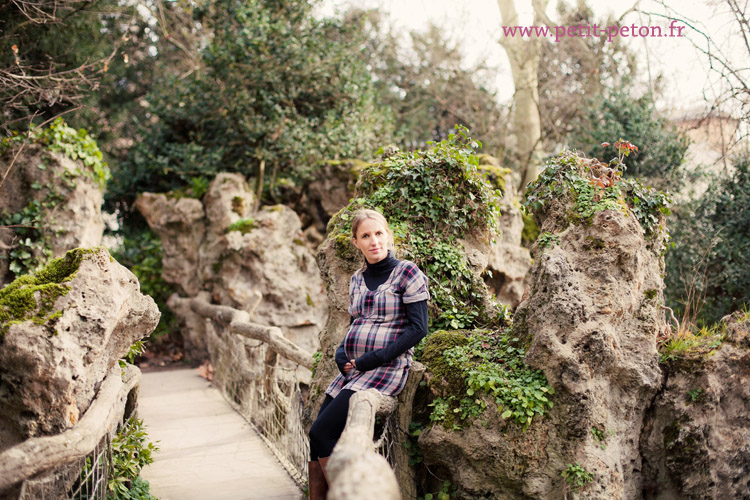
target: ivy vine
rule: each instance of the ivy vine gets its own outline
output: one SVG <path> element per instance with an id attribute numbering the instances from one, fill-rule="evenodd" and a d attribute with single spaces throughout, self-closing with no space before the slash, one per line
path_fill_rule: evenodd
<path id="1" fill-rule="evenodd" d="M 488 293 L 483 280 L 472 273 L 460 240 L 467 237 L 471 231 L 484 231 L 483 237 L 491 238 L 499 215 L 500 191 L 492 187 L 478 168 L 479 160 L 473 151 L 482 145 L 471 139 L 463 127 L 440 143 L 433 143 L 428 151 L 398 152 L 386 156 L 381 162 L 369 165 L 362 169 L 357 187 L 357 196 L 329 222 L 328 233 L 335 240 L 340 257 L 350 260 L 358 259 L 349 243 L 352 217 L 360 208 L 372 208 L 382 213 L 388 221 L 401 257 L 415 262 L 429 278 L 431 298 L 431 330 L 488 327 L 505 323 L 509 317 L 505 307 L 488 305 Z"/>
<path id="2" fill-rule="evenodd" d="M 57 118 L 49 127 L 42 129 L 33 129 L 27 134 L 15 134 L 0 140 L 0 154 L 25 142 L 29 142 L 41 145 L 48 151 L 61 153 L 72 160 L 80 162 L 74 170 L 65 170 L 57 173 L 58 186 L 50 182 L 42 184 L 36 182 L 31 185 L 32 190 L 44 191 L 44 195 L 32 200 L 17 213 L 3 212 L 0 216 L 0 226 L 14 230 L 16 238 L 7 257 L 9 270 L 17 277 L 33 271 L 49 260 L 52 255 L 51 246 L 51 238 L 55 233 L 50 228 L 54 226 L 54 220 L 50 219 L 49 212 L 65 200 L 65 189 L 74 190 L 77 177 L 86 176 L 103 190 L 110 176 L 109 168 L 102 158 L 102 154 L 93 138 L 84 129 L 76 130 L 66 124 L 62 118 Z M 49 157 L 43 157 L 36 167 L 41 170 L 47 170 L 49 166 Z"/>

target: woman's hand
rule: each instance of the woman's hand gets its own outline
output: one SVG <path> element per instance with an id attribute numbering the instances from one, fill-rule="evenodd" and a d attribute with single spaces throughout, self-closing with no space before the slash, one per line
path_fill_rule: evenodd
<path id="1" fill-rule="evenodd" d="M 345 374 L 349 374 L 349 373 L 352 369 L 356 369 L 355 359 L 351 359 L 350 362 L 349 362 L 345 364 L 343 369 L 344 369 Z"/>

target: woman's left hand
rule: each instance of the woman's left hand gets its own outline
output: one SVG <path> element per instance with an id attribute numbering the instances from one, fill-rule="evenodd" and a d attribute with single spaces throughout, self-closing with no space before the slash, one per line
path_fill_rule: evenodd
<path id="1" fill-rule="evenodd" d="M 348 374 L 352 369 L 356 369 L 355 359 L 351 359 L 350 362 L 349 362 L 345 364 L 343 369 L 344 369 L 345 374 Z"/>

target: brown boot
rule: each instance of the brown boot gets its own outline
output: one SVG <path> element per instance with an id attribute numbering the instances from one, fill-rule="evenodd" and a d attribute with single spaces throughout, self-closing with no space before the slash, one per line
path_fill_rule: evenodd
<path id="1" fill-rule="evenodd" d="M 320 461 L 310 461 L 308 464 L 308 484 L 309 500 L 325 500 L 328 492 L 328 486 Z"/>
<path id="2" fill-rule="evenodd" d="M 330 484 L 328 480 L 326 469 L 330 457 L 325 457 L 323 458 L 319 458 L 318 462 L 319 461 L 321 469 L 326 481 L 327 488 Z"/>

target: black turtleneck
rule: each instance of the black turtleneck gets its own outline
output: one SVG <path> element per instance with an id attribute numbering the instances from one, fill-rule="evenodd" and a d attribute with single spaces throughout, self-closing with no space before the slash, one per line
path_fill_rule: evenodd
<path id="1" fill-rule="evenodd" d="M 404 330 L 395 341 L 383 348 L 365 353 L 354 361 L 358 371 L 365 372 L 379 367 L 392 361 L 418 343 L 427 334 L 428 315 L 427 300 L 404 304 L 407 325 Z M 374 264 L 367 263 L 363 276 L 367 287 L 371 292 L 387 281 L 391 273 L 399 262 L 390 250 L 387 257 Z M 344 374 L 343 367 L 349 360 L 344 349 L 344 342 L 342 341 L 335 354 L 335 359 L 340 371 Z"/>
<path id="2" fill-rule="evenodd" d="M 389 250 L 387 256 L 380 261 L 373 264 L 368 262 L 366 268 L 363 273 L 363 277 L 366 285 L 369 290 L 372 291 L 387 281 L 392 271 L 400 261 L 394 256 L 392 251 Z"/>

